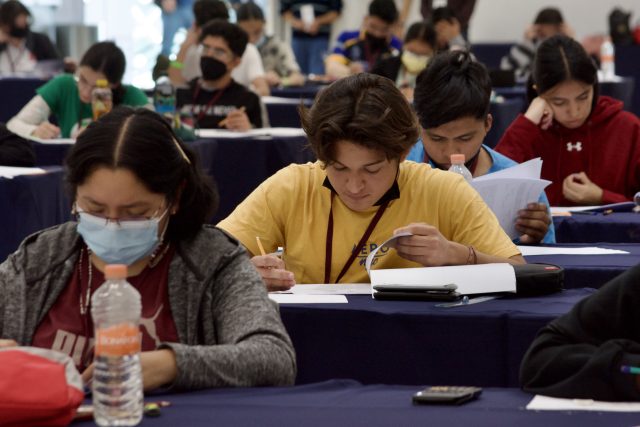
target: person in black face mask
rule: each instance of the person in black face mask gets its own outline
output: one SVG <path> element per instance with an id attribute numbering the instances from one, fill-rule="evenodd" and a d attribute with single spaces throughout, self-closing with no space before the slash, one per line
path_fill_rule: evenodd
<path id="1" fill-rule="evenodd" d="M 38 61 L 60 59 L 59 55 L 52 43 L 46 35 L 30 31 L 29 25 L 31 18 L 31 13 L 23 4 L 15 0 L 10 0 L 0 4 L 0 75 L 33 72 Z"/>
<path id="2" fill-rule="evenodd" d="M 392 29 L 398 18 L 398 12 L 394 0 L 373 0 L 369 6 L 369 14 L 365 16 L 361 30 L 343 32 L 338 38 L 337 44 L 332 53 L 326 60 L 326 75 L 335 78 L 339 78 L 358 73 L 372 70 L 379 61 L 398 54 L 402 47 L 402 42 L 392 34 Z"/>
<path id="3" fill-rule="evenodd" d="M 201 78 L 192 79 L 187 89 L 179 89 L 177 95 L 177 106 L 182 117 L 188 117 L 191 122 L 186 124 L 199 128 L 225 128 L 236 131 L 246 131 L 252 128 L 262 127 L 260 100 L 256 94 L 233 80 L 231 73 L 238 65 L 248 42 L 248 34 L 239 27 L 224 20 L 216 19 L 202 27 L 199 39 Z"/>

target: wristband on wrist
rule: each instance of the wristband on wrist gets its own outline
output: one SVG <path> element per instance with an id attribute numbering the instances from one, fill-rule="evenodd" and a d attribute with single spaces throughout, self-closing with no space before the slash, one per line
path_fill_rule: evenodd
<path id="1" fill-rule="evenodd" d="M 184 68 L 184 64 L 182 62 L 175 60 L 174 60 L 170 62 L 170 66 L 177 69 L 182 69 Z"/>

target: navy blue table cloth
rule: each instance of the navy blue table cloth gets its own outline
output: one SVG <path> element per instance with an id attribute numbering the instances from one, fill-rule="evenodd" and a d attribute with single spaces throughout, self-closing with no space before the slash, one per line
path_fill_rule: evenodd
<path id="1" fill-rule="evenodd" d="M 63 173 L 61 167 L 47 167 L 47 174 L 18 176 L 12 179 L 0 178 L 0 263 L 10 254 L 16 250 L 23 239 L 34 232 L 70 220 L 70 204 L 63 187 Z"/>
<path id="2" fill-rule="evenodd" d="M 436 307 L 437 302 L 417 301 L 377 301 L 366 295 L 347 295 L 348 304 L 280 305 L 282 318 L 296 349 L 298 365 L 297 383 L 302 384 L 336 378 L 351 378 L 367 384 L 413 384 L 434 383 L 506 387 L 518 386 L 518 370 L 521 359 L 540 328 L 556 317 L 565 313 L 578 301 L 592 293 L 594 289 L 573 289 L 550 295 L 531 298 L 506 297 L 476 304 L 451 308 Z"/>
<path id="3" fill-rule="evenodd" d="M 36 89 L 45 83 L 46 80 L 35 78 L 2 77 L 0 80 L 0 94 L 2 94 L 2 102 L 0 102 L 0 122 L 5 123 L 20 111 L 36 94 Z"/>
<path id="4" fill-rule="evenodd" d="M 640 263 L 640 245 L 634 244 L 588 243 L 590 244 L 561 244 L 555 246 L 566 247 L 575 247 L 596 246 L 604 248 L 623 250 L 630 254 L 598 255 L 542 255 L 525 257 L 528 263 L 546 263 L 560 265 L 565 269 L 565 278 L 564 287 L 568 289 L 587 287 L 599 288 L 604 284 L 629 268 Z"/>
<path id="5" fill-rule="evenodd" d="M 599 242 L 622 243 L 640 243 L 640 213 L 628 212 L 616 212 L 606 215 L 599 212 L 594 212 L 590 214 L 575 214 L 571 216 L 554 216 L 553 220 L 556 232 L 556 241 L 559 243 L 595 243 Z"/>
<path id="6" fill-rule="evenodd" d="M 302 86 L 297 86 L 278 88 L 271 88 L 271 96 L 287 98 L 300 99 L 314 99 L 317 93 L 328 85 L 316 84 L 309 84 Z"/>
<path id="7" fill-rule="evenodd" d="M 311 427 L 344 426 L 358 427 L 395 426 L 494 427 L 499 426 L 540 427 L 560 426 L 575 427 L 627 426 L 636 425 L 640 416 L 636 413 L 612 413 L 577 411 L 527 411 L 525 407 L 533 396 L 513 388 L 485 388 L 478 399 L 461 406 L 433 405 L 412 405 L 411 396 L 421 388 L 419 386 L 375 385 L 364 386 L 350 380 L 334 380 L 304 386 L 271 388 L 213 389 L 180 394 L 146 395 L 145 402 L 164 400 L 171 402 L 171 406 L 162 409 L 159 418 L 144 417 L 140 427 L 188 426 L 192 427 L 217 426 L 262 426 L 266 427 L 299 426 Z M 72 424 L 79 426 L 95 426 L 92 421 Z"/>

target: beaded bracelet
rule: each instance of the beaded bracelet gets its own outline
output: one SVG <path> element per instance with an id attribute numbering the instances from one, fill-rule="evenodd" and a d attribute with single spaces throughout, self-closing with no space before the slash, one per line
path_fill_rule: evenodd
<path id="1" fill-rule="evenodd" d="M 473 264 L 473 265 L 477 264 L 477 255 L 474 247 L 470 245 L 468 246 L 469 252 L 467 260 L 467 264 Z"/>

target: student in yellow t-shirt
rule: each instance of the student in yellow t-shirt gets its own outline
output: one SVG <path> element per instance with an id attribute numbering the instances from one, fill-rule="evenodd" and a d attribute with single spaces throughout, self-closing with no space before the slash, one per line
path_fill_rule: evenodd
<path id="1" fill-rule="evenodd" d="M 375 75 L 359 74 L 337 81 L 320 93 L 312 109 L 301 109 L 302 123 L 318 161 L 301 165 L 291 165 L 281 170 L 262 184 L 225 219 L 217 225 L 241 241 L 250 253 L 269 290 L 287 289 L 296 283 L 352 283 L 369 281 L 364 264 L 366 256 L 392 234 L 408 231 L 414 235 L 399 238 L 395 249 L 383 248 L 376 255 L 373 268 L 394 268 L 500 262 L 522 264 L 524 260 L 481 197 L 458 175 L 434 169 L 425 164 L 402 162 L 417 139 L 419 127 L 415 116 L 406 100 L 390 80 Z M 285 247 L 283 261 L 272 255 L 261 256 L 255 236 L 260 238 L 269 253 L 280 246 Z"/>

